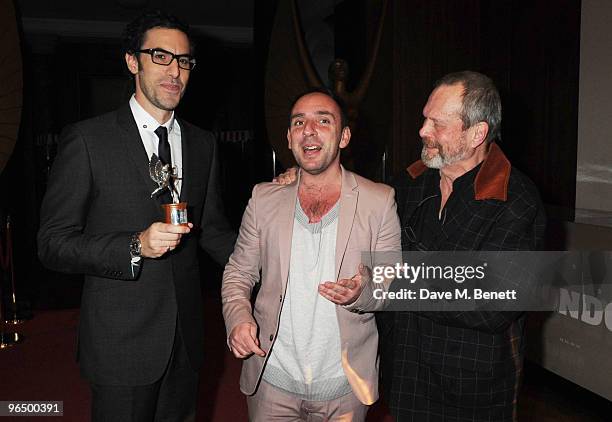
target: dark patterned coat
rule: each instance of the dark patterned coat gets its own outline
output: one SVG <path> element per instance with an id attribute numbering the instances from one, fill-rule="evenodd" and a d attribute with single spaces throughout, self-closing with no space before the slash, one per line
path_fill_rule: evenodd
<path id="1" fill-rule="evenodd" d="M 524 334 L 525 314 L 518 312 L 474 312 L 387 312 L 378 314 L 383 372 L 383 388 L 392 413 L 398 421 L 516 421 L 516 406 L 524 349 Z M 492 143 L 487 158 L 478 167 L 453 181 L 453 191 L 445 205 L 442 235 L 434 239 L 419 239 L 419 231 L 412 229 L 420 224 L 414 213 L 429 197 L 440 195 L 438 170 L 427 169 L 420 160 L 410 166 L 406 175 L 394 184 L 402 227 L 403 250 L 470 251 L 536 250 L 541 247 L 545 225 L 543 207 L 536 188 L 527 177 L 512 167 L 499 147 Z"/>

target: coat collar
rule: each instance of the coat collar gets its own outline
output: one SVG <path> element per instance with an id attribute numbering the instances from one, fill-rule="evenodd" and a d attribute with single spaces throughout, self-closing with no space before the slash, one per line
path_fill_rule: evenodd
<path id="1" fill-rule="evenodd" d="M 145 110 L 135 98 L 134 93 L 128 103 L 130 107 L 133 117 L 138 127 L 146 128 L 146 131 L 153 132 L 160 126 L 166 127 L 169 134 L 174 130 L 175 114 L 173 110 L 170 117 L 165 123 L 161 124 L 151 115 Z"/>
<path id="2" fill-rule="evenodd" d="M 474 199 L 479 200 L 494 199 L 502 201 L 507 201 L 508 184 L 511 171 L 511 164 L 501 149 L 496 143 L 492 143 L 488 153 L 477 173 L 474 184 Z M 420 176 L 428 169 L 422 161 L 418 160 L 408 167 L 407 171 L 414 180 Z"/>

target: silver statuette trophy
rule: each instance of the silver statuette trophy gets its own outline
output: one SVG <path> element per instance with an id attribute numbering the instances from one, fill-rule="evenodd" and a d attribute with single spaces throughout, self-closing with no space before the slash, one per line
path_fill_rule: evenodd
<path id="1" fill-rule="evenodd" d="M 171 181 L 180 180 L 177 173 L 177 169 L 169 164 L 164 164 L 154 152 L 151 157 L 149 164 L 149 173 L 151 178 L 158 186 L 151 194 L 151 198 L 155 197 L 167 189 L 169 190 L 173 199 L 173 203 L 162 205 L 165 215 L 165 222 L 170 224 L 179 225 L 187 225 L 188 221 L 187 214 L 187 202 L 178 202 L 178 192 L 175 187 L 176 183 L 171 183 Z"/>

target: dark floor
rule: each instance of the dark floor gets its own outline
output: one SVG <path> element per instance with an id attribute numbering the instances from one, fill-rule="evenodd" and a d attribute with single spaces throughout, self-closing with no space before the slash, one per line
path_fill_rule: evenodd
<path id="1" fill-rule="evenodd" d="M 612 402 L 573 383 L 535 364 L 526 361 L 524 370 L 525 375 L 519 401 L 519 421 L 565 422 L 584 421 L 612 421 Z"/>

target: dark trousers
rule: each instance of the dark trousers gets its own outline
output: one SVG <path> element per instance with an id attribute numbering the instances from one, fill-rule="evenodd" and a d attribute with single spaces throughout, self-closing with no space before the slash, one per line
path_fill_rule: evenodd
<path id="1" fill-rule="evenodd" d="M 92 394 L 92 422 L 182 422 L 195 421 L 198 379 L 198 373 L 192 369 L 185 349 L 178 325 L 177 326 L 173 348 L 167 368 L 161 378 L 152 384 L 139 386 L 112 386 L 91 384 Z"/>

